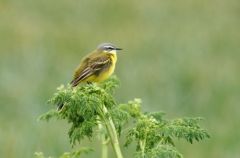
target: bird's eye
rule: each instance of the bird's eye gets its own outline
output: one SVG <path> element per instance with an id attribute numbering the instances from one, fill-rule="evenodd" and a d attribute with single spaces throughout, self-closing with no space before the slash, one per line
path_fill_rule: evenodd
<path id="1" fill-rule="evenodd" d="M 108 50 L 113 50 L 114 48 L 110 46 L 106 47 L 104 47 Z"/>

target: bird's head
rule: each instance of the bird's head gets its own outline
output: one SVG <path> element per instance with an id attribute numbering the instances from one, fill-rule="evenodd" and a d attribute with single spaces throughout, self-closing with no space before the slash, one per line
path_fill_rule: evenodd
<path id="1" fill-rule="evenodd" d="M 122 50 L 122 49 L 117 47 L 111 43 L 104 43 L 100 44 L 97 48 L 97 49 L 100 53 L 101 52 L 107 53 L 116 54 L 118 50 Z"/>

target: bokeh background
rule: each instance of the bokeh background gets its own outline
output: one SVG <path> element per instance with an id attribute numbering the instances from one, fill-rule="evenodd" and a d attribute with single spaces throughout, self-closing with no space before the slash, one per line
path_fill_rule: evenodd
<path id="1" fill-rule="evenodd" d="M 121 87 L 116 91 L 116 96 L 119 102 L 125 102 L 136 97 L 142 98 L 144 111 L 165 111 L 168 118 L 201 116 L 206 119 L 201 124 L 210 131 L 212 137 L 208 140 L 190 145 L 181 140 L 177 143 L 177 147 L 186 158 L 239 158 L 240 154 L 240 103 L 240 0 L 234 0 L 148 0 L 111 0 L 41 0 L 37 1 L 27 0 L 0 0 L 0 158 L 32 158 L 35 151 L 42 151 L 47 155 L 58 156 L 65 151 L 70 151 L 71 147 L 68 141 L 67 133 L 68 125 L 65 121 L 38 122 L 36 117 L 52 108 L 46 103 L 60 84 L 67 84 L 71 79 L 73 71 L 83 56 L 95 48 L 101 42 L 112 42 L 125 49 L 119 56 L 116 71 L 117 75 L 121 81 Z M 80 145 L 89 145 L 97 150 L 85 157 L 99 157 L 99 142 L 86 140 Z M 123 149 L 126 157 L 132 157 L 130 149 Z"/>

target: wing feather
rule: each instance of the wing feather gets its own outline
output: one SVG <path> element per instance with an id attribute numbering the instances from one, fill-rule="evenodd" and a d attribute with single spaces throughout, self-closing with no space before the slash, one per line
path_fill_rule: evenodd
<path id="1" fill-rule="evenodd" d="M 87 58 L 89 60 L 83 62 L 76 71 L 74 78 L 71 82 L 71 85 L 74 87 L 78 85 L 79 83 L 83 81 L 89 77 L 93 75 L 97 75 L 102 71 L 108 67 L 111 63 L 111 58 L 107 55 L 100 55 L 102 56 L 97 56 L 91 59 Z"/>

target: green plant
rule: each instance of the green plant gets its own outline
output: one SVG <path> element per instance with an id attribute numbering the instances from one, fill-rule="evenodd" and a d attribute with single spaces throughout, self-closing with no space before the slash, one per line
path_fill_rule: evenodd
<path id="1" fill-rule="evenodd" d="M 91 138 L 97 133 L 102 136 L 102 158 L 107 158 L 107 154 L 108 142 L 112 146 L 117 158 L 123 158 L 123 157 L 118 139 L 121 135 L 126 137 L 126 141 L 124 145 L 126 147 L 134 141 L 136 144 L 136 151 L 134 156 L 140 158 L 181 158 L 182 156 L 175 147 L 174 142 L 175 138 L 181 138 L 191 143 L 194 141 L 199 141 L 205 138 L 209 138 L 207 131 L 199 126 L 199 122 L 202 118 L 184 118 L 169 120 L 164 118 L 164 113 L 160 112 L 149 112 L 143 113 L 141 110 L 141 99 L 135 99 L 125 104 L 118 104 L 112 96 L 115 88 L 120 84 L 116 77 L 113 77 L 108 80 L 100 84 L 86 84 L 73 88 L 69 85 L 66 87 L 60 86 L 55 94 L 49 101 L 49 103 L 55 105 L 64 104 L 64 107 L 59 111 L 54 109 L 40 116 L 40 120 L 49 120 L 54 117 L 60 119 L 66 119 L 71 125 L 68 133 L 71 145 L 74 146 L 86 137 Z M 62 158 L 75 158 L 80 156 L 80 154 L 89 150 L 83 150 L 81 149 L 72 153 L 64 153 Z M 36 157 L 40 158 L 44 157 L 42 153 L 36 153 Z M 123 129 L 128 130 L 126 135 L 122 134 Z"/>

